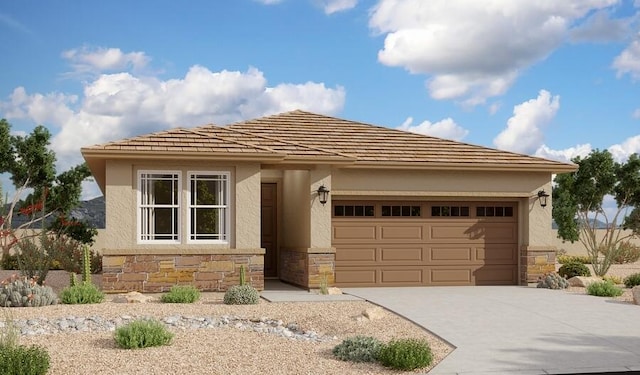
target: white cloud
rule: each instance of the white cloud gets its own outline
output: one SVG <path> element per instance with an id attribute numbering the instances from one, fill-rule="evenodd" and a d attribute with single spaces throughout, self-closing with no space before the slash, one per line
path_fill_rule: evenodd
<path id="1" fill-rule="evenodd" d="M 616 0 L 513 1 L 509 0 L 432 0 L 428 2 L 421 0 L 380 0 L 370 13 L 369 28 L 380 34 L 386 34 L 383 49 L 379 51 L 378 58 L 381 63 L 390 66 L 402 67 L 415 74 L 424 74 L 430 76 L 427 86 L 431 96 L 437 99 L 457 99 L 471 105 L 484 103 L 486 99 L 503 94 L 511 86 L 522 70 L 544 59 L 564 42 L 574 23 L 593 12 L 616 4 Z"/>
<path id="2" fill-rule="evenodd" d="M 494 102 L 496 103 L 492 103 L 488 108 L 489 113 L 492 115 L 496 114 L 499 110 L 501 108 L 502 104 L 501 102 Z"/>
<path id="3" fill-rule="evenodd" d="M 459 141 L 468 135 L 468 131 L 457 124 L 450 117 L 434 123 L 428 121 L 424 121 L 418 125 L 412 126 L 413 121 L 413 117 L 408 117 L 401 126 L 397 127 L 397 129 L 414 133 Z"/>
<path id="4" fill-rule="evenodd" d="M 607 10 L 601 10 L 593 13 L 592 15 L 585 19 L 583 23 L 571 30 L 571 40 L 575 42 L 608 42 L 622 40 L 631 34 L 631 24 L 635 21 L 636 17 L 613 19 Z"/>
<path id="5" fill-rule="evenodd" d="M 325 14 L 329 15 L 335 13 L 352 9 L 357 6 L 358 0 L 319 0 L 324 10 Z"/>
<path id="6" fill-rule="evenodd" d="M 619 162 L 623 162 L 627 160 L 630 155 L 634 153 L 640 153 L 640 135 L 636 135 L 638 136 L 630 137 L 620 144 L 611 145 L 608 150 L 610 151 L 614 159 Z"/>
<path id="7" fill-rule="evenodd" d="M 63 170 L 82 161 L 79 149 L 84 146 L 179 126 L 194 126 L 210 123 L 223 124 L 295 109 L 300 109 L 332 115 L 338 113 L 343 107 L 346 95 L 343 87 L 329 88 L 322 83 L 309 82 L 301 84 L 283 83 L 269 87 L 263 73 L 254 67 L 244 72 L 227 70 L 213 72 L 203 66 L 192 66 L 183 78 L 163 80 L 153 77 L 140 77 L 130 73 L 103 74 L 85 84 L 83 95 L 79 98 L 59 93 L 41 94 L 28 94 L 24 88 L 16 88 L 9 101 L 0 102 L 0 107 L 5 117 L 27 119 L 40 123 L 50 128 L 58 126 L 59 130 L 53 137 L 52 146 L 59 160 L 58 169 Z"/>
<path id="8" fill-rule="evenodd" d="M 93 74 L 126 70 L 139 70 L 145 67 L 149 63 L 150 59 L 144 52 L 133 52 L 125 53 L 118 48 L 107 48 L 99 47 L 95 48 L 86 46 L 68 50 L 63 52 L 62 57 L 69 61 L 74 70 L 73 74 Z"/>
<path id="9" fill-rule="evenodd" d="M 572 159 L 578 156 L 582 158 L 586 157 L 592 150 L 592 146 L 589 144 L 582 144 L 576 146 L 561 150 L 554 150 L 545 145 L 540 146 L 534 155 L 540 157 L 559 161 L 564 162 L 571 162 Z"/>
<path id="10" fill-rule="evenodd" d="M 630 74 L 633 79 L 640 79 L 640 40 L 635 40 L 624 49 L 614 60 L 612 66 L 617 72 L 617 76 L 620 77 L 627 73 Z"/>
<path id="11" fill-rule="evenodd" d="M 508 121 L 507 128 L 500 133 L 494 140 L 496 147 L 501 149 L 528 154 L 532 154 L 543 144 L 544 138 L 542 128 L 554 118 L 560 105 L 559 96 L 552 97 L 550 93 L 545 90 L 541 90 L 537 98 L 528 101 L 515 106 L 513 111 L 513 115 Z"/>

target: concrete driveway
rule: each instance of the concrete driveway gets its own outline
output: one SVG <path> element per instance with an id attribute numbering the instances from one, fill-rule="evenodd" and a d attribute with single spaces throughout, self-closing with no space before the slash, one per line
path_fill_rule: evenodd
<path id="1" fill-rule="evenodd" d="M 640 371 L 640 306 L 612 301 L 606 298 L 572 294 L 562 291 L 524 287 L 501 286 L 497 287 L 456 287 L 344 288 L 343 292 L 357 296 L 382 306 L 418 324 L 454 345 L 456 349 L 429 373 L 432 374 L 551 374 Z"/>

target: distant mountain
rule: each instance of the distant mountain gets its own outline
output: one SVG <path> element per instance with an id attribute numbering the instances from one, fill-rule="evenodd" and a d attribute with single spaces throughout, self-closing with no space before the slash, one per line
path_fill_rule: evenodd
<path id="1" fill-rule="evenodd" d="M 600 220 L 595 220 L 595 228 L 598 229 L 606 229 L 607 227 L 606 223 Z M 552 229 L 558 229 L 558 226 L 554 219 L 552 222 Z M 593 224 L 594 222 L 593 218 L 589 221 Z"/>
<path id="2" fill-rule="evenodd" d="M 81 221 L 87 221 L 94 226 L 99 229 L 105 228 L 105 204 L 104 195 L 90 200 L 81 201 L 79 205 L 71 211 L 70 216 Z M 14 214 L 12 224 L 13 227 L 17 227 L 27 222 L 30 219 L 20 214 Z M 8 211 L 10 205 L 6 204 L 4 212 Z"/>

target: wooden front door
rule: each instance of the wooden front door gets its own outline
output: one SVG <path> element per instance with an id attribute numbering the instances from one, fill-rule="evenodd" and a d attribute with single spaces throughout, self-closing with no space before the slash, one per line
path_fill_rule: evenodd
<path id="1" fill-rule="evenodd" d="M 264 264 L 264 277 L 277 277 L 277 200 L 277 184 L 273 183 L 261 183 L 261 247 L 265 249 Z"/>

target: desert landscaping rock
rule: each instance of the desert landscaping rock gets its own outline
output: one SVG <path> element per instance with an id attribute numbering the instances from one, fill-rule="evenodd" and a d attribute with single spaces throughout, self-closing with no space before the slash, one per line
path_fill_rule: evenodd
<path id="1" fill-rule="evenodd" d="M 570 286 L 579 287 L 586 287 L 592 283 L 595 282 L 602 281 L 602 279 L 598 277 L 573 276 L 575 277 L 573 277 L 569 279 L 568 280 Z"/>
<path id="2" fill-rule="evenodd" d="M 112 302 L 117 303 L 146 303 L 154 300 L 154 298 L 150 296 L 142 294 L 142 293 L 133 291 L 135 292 L 130 292 L 122 294 L 119 294 L 112 298 Z"/>
<path id="3" fill-rule="evenodd" d="M 640 286 L 634 286 L 631 291 L 633 299 L 634 304 L 639 305 L 640 305 Z"/>

